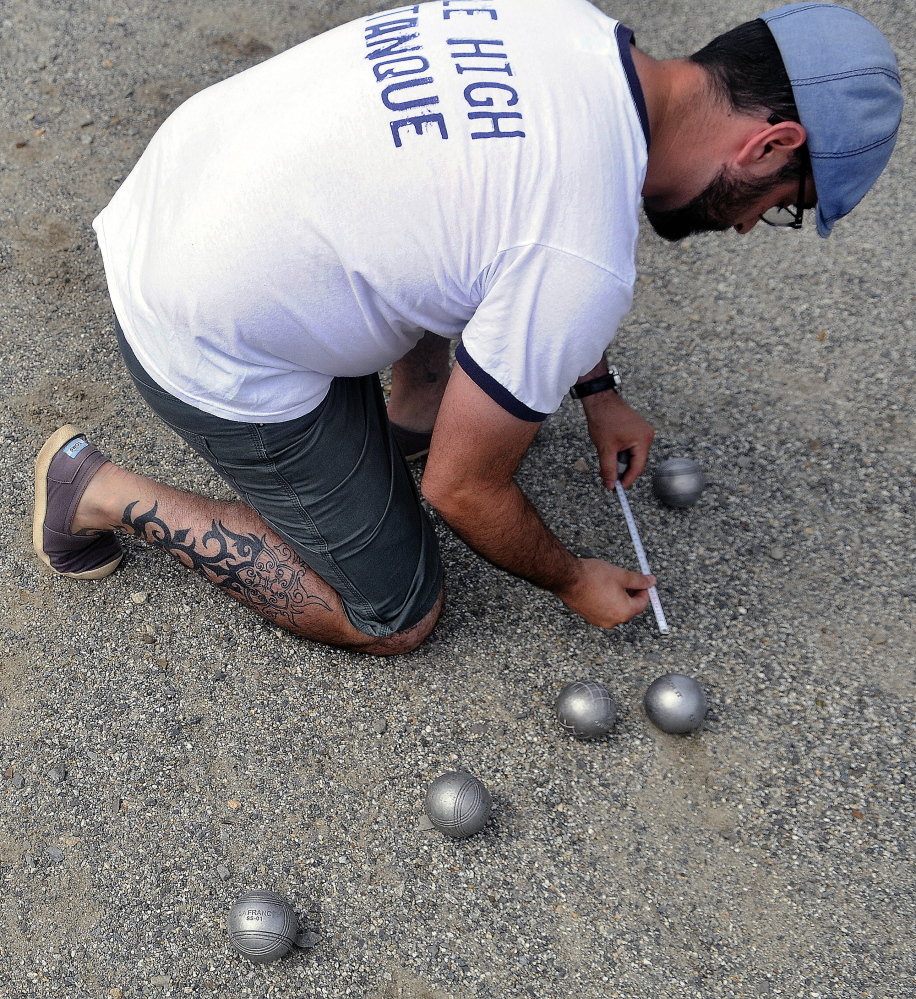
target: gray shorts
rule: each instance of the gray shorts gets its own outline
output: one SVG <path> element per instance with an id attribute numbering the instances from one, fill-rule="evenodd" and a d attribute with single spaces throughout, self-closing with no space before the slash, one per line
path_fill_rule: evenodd
<path id="1" fill-rule="evenodd" d="M 288 422 L 257 424 L 229 421 L 203 412 L 179 400 L 156 383 L 140 365 L 116 321 L 116 333 L 126 366 L 140 393 L 153 411 L 203 458 L 313 570 L 338 592 L 351 624 L 369 636 L 386 637 L 414 626 L 433 608 L 441 588 L 443 575 L 436 537 L 411 474 L 392 437 L 378 375 L 335 379 L 325 400 L 311 413 Z"/>

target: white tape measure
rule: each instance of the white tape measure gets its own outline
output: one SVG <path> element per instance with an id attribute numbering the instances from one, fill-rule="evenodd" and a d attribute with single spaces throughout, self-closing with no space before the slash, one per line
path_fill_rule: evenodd
<path id="1" fill-rule="evenodd" d="M 624 490 L 618 478 L 615 488 L 634 547 L 641 572 L 645 575 L 652 575 L 633 515 Z M 655 585 L 647 589 L 660 633 L 666 636 L 670 635 L 670 630 L 663 611 Z"/>

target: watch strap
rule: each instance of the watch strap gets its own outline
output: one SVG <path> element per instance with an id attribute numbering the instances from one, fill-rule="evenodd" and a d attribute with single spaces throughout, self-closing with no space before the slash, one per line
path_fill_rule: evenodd
<path id="1" fill-rule="evenodd" d="M 571 394 L 574 398 L 581 399 L 596 393 L 611 390 L 618 392 L 621 384 L 621 378 L 618 368 L 614 365 L 609 365 L 607 373 L 574 385 L 570 389 Z"/>

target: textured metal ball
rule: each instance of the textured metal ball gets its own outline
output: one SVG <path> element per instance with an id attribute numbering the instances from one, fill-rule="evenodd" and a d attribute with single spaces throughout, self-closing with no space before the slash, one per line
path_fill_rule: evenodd
<path id="1" fill-rule="evenodd" d="M 250 891 L 239 897 L 229 910 L 227 922 L 230 943 L 241 954 L 255 963 L 265 963 L 277 960 L 286 955 L 294 946 L 299 929 L 297 916 L 291 905 L 278 893 L 268 890 Z"/>
<path id="2" fill-rule="evenodd" d="M 598 682 L 587 680 L 577 680 L 566 685 L 560 690 L 555 703 L 555 709 L 558 721 L 563 729 L 577 738 L 583 740 L 600 738 L 608 733 L 616 720 L 616 705 L 608 690 Z"/>
<path id="3" fill-rule="evenodd" d="M 479 779 L 468 773 L 460 772 L 448 772 L 435 779 L 428 789 L 425 800 L 425 813 L 435 828 L 449 836 L 456 838 L 467 838 L 481 830 L 489 818 L 492 802 L 489 791 Z"/>
<path id="4" fill-rule="evenodd" d="M 664 675 L 652 682 L 645 693 L 644 702 L 646 712 L 650 720 L 663 731 L 674 734 L 684 734 L 692 732 L 700 727 L 708 710 L 708 702 L 703 689 L 697 681 L 685 675 L 673 673 Z"/>
<path id="5" fill-rule="evenodd" d="M 652 484 L 656 496 L 668 506 L 683 508 L 691 506 L 698 500 L 706 484 L 705 476 L 701 467 L 690 458 L 675 457 L 663 462 L 653 475 Z"/>

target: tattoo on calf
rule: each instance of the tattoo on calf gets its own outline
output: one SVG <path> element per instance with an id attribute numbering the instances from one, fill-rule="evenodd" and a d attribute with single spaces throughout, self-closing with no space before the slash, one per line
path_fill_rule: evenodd
<path id="1" fill-rule="evenodd" d="M 146 513 L 134 515 L 135 501 L 125 508 L 121 521 L 137 534 L 165 551 L 272 622 L 294 625 L 296 616 L 309 605 L 332 610 L 324 599 L 307 591 L 304 585 L 308 569 L 291 547 L 284 542 L 272 547 L 264 536 L 235 534 L 220 521 L 212 520 L 210 529 L 198 541 L 188 528 L 173 531 L 158 515 L 158 502 Z"/>

